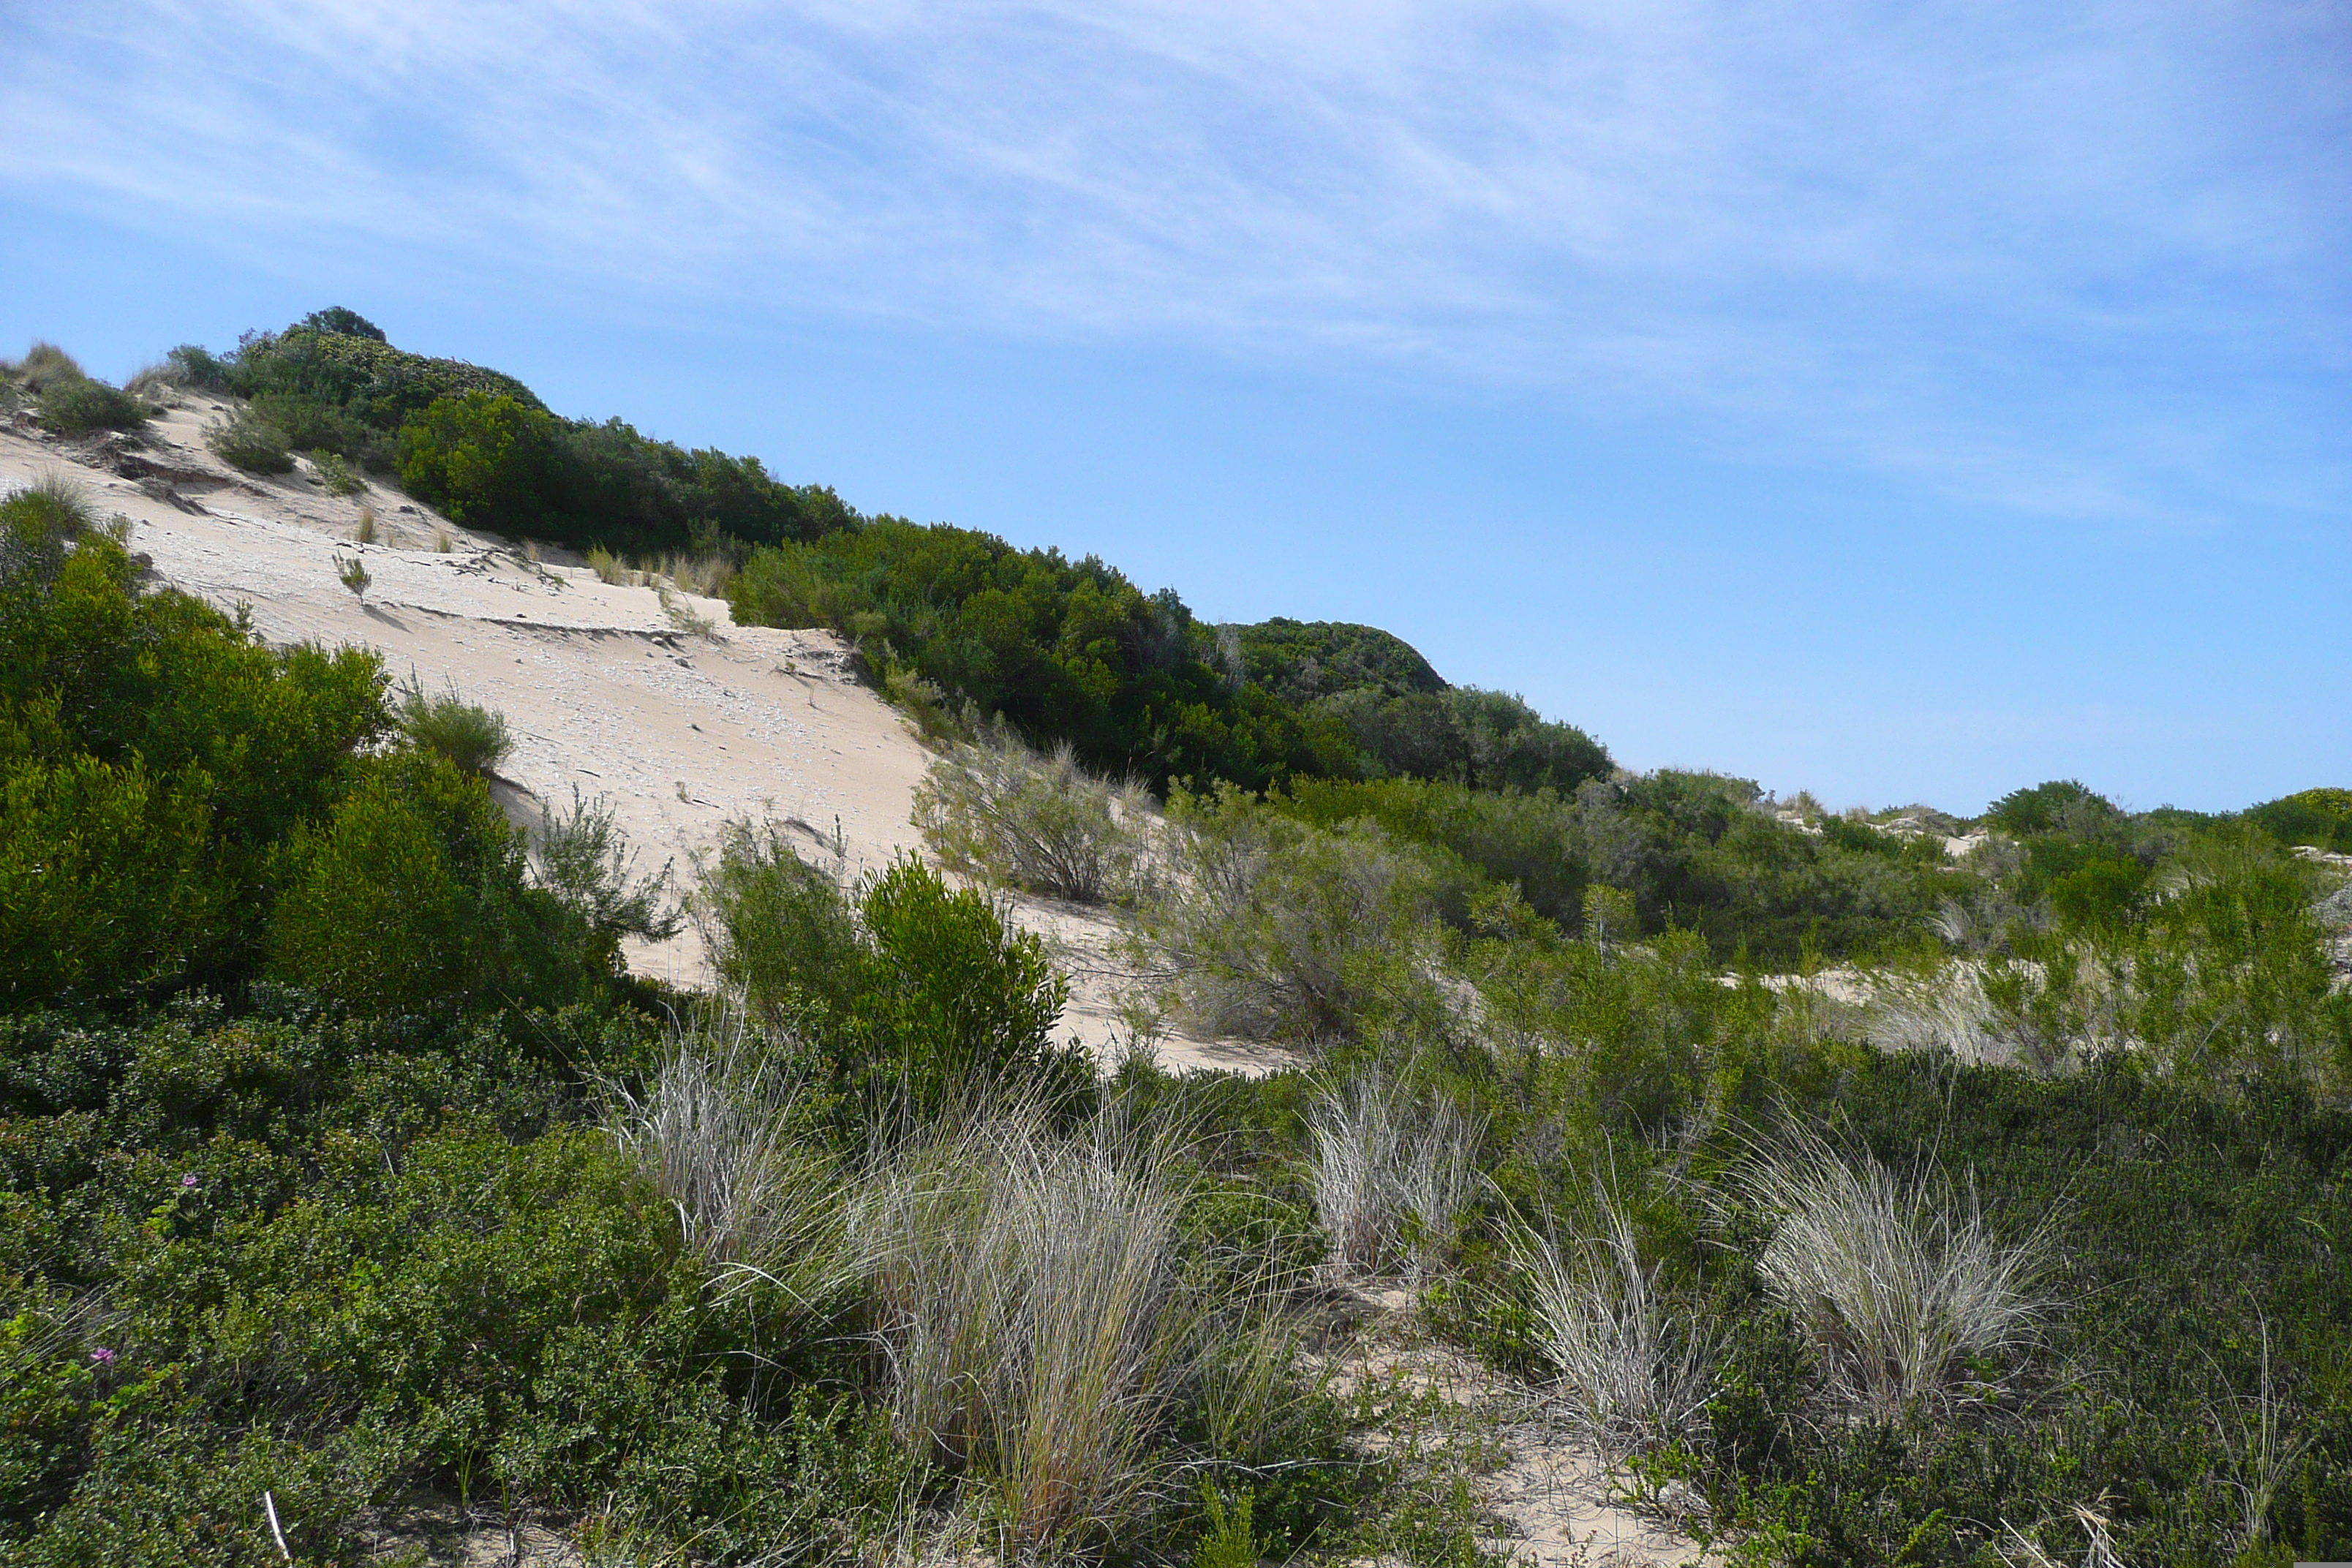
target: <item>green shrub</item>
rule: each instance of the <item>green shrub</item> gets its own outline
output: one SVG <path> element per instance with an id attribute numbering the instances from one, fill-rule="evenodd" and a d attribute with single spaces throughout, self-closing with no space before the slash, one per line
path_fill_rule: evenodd
<path id="1" fill-rule="evenodd" d="M 0 497 L 0 591 L 9 595 L 10 631 L 20 642 L 31 629 L 22 618 L 39 605 L 65 564 L 68 547 L 90 531 L 94 521 L 84 492 L 69 480 L 55 476 Z"/>
<path id="2" fill-rule="evenodd" d="M 363 492 L 366 488 L 365 480 L 353 471 L 342 456 L 333 450 L 315 449 L 310 455 L 318 480 L 323 489 L 335 495 L 349 496 Z"/>
<path id="3" fill-rule="evenodd" d="M 214 863 L 209 794 L 201 773 L 158 779 L 137 756 L 120 768 L 85 755 L 53 763 L 0 763 L 0 1005 L 22 1006 L 60 996 L 108 999 L 150 995 L 184 979 L 215 953 L 227 936 L 234 889 Z"/>
<path id="4" fill-rule="evenodd" d="M 463 773 L 489 777 L 511 752 L 512 741 L 502 715 L 464 700 L 452 683 L 439 695 L 428 695 L 415 679 L 402 690 L 395 712 L 402 733 L 414 743 L 439 754 Z"/>
<path id="5" fill-rule="evenodd" d="M 198 345 L 184 344 L 172 349 L 166 357 L 167 374 L 180 384 L 215 394 L 227 392 L 230 369 L 223 361 Z"/>
<path id="6" fill-rule="evenodd" d="M 1228 634 L 1240 659 L 1239 679 L 1252 681 L 1297 707 L 1344 691 L 1369 689 L 1391 698 L 1409 692 L 1435 693 L 1446 689 L 1446 683 L 1418 651 L 1391 634 L 1373 626 L 1340 623 L 1304 623 L 1279 617 L 1254 625 L 1220 626 L 1221 639 Z"/>
<path id="7" fill-rule="evenodd" d="M 272 974 L 362 1011 L 407 1013 L 442 1005 L 569 999 L 578 990 L 581 936 L 556 899 L 526 882 L 524 853 L 483 784 L 431 752 L 400 752 L 370 762 L 321 824 L 297 827 L 282 857 L 282 888 L 271 921 L 268 960 Z"/>
<path id="8" fill-rule="evenodd" d="M 1484 880 L 1515 885 L 1529 908 L 1568 929 L 1576 929 L 1591 869 L 1585 815 L 1576 800 L 1549 792 L 1485 792 L 1451 781 L 1392 778 L 1368 782 L 1294 778 L 1285 794 L 1268 795 L 1267 805 L 1327 828 L 1352 820 L 1370 820 L 1397 840 L 1423 845 L 1454 855 Z M 1443 910 L 1457 925 L 1468 920 L 1468 903 L 1455 900 Z"/>
<path id="9" fill-rule="evenodd" d="M 517 534 L 536 528 L 547 517 L 557 475 L 557 422 L 542 409 L 509 395 L 476 391 L 440 398 L 401 426 L 396 454 L 400 481 L 409 493 L 446 511 L 453 521 Z"/>
<path id="10" fill-rule="evenodd" d="M 383 730 L 382 675 L 372 655 L 261 647 L 234 621 L 176 592 L 139 593 L 132 563 L 114 538 L 88 527 L 88 513 L 71 493 L 52 486 L 0 499 L 0 790 L 8 799 L 0 840 L 0 984 L 16 999 L 132 1000 L 194 979 L 232 977 L 249 962 L 268 910 L 263 866 L 289 827 L 323 811 L 341 790 L 352 756 Z"/>
<path id="11" fill-rule="evenodd" d="M 2076 780 L 2059 780 L 2011 792 L 1988 808 L 1984 820 L 2015 836 L 2084 829 L 2108 822 L 2120 815 L 2114 804 Z"/>
<path id="12" fill-rule="evenodd" d="M 1307 710 L 1340 723 L 1369 763 L 1368 773 L 1450 780 L 1476 788 L 1572 791 L 1586 779 L 1606 776 L 1613 765 L 1601 744 L 1573 726 L 1543 721 L 1521 698 L 1466 687 L 1388 695 L 1377 687 L 1361 687 L 1316 700 Z"/>
<path id="13" fill-rule="evenodd" d="M 1066 1000 L 1066 982 L 1050 967 L 1036 936 L 1012 929 L 997 907 L 977 891 L 951 889 L 918 860 L 902 860 L 857 884 L 854 899 L 795 852 L 779 827 L 738 824 L 696 898 L 698 910 L 714 942 L 719 973 L 757 1009 L 814 1026 L 856 1088 L 905 1100 L 923 1110 L 1024 1083 L 1062 1092 L 1091 1072 L 1083 1058 L 1055 1051 L 1049 1035 Z"/>
<path id="14" fill-rule="evenodd" d="M 2249 809 L 2244 817 L 2285 844 L 2311 846 L 2352 854 L 2352 789 L 2317 788 L 2300 792 Z"/>
<path id="15" fill-rule="evenodd" d="M 226 419 L 208 423 L 205 432 L 205 444 L 215 454 L 236 468 L 256 474 L 278 474 L 290 471 L 295 464 L 285 430 L 250 405 L 235 408 Z"/>
<path id="16" fill-rule="evenodd" d="M 1215 640 L 1171 592 L 1147 595 L 1097 559 L 1072 563 L 1053 551 L 1018 552 L 991 534 L 875 518 L 805 543 L 786 543 L 752 552 L 728 592 L 739 625 L 826 626 L 854 638 L 878 667 L 898 666 L 939 689 L 950 706 L 1003 717 L 1035 746 L 1067 740 L 1085 766 L 1115 775 L 1134 773 L 1158 784 L 1177 776 L 1235 779 L 1255 789 L 1293 772 L 1348 772 L 1356 758 L 1337 724 L 1311 722 L 1261 688 L 1234 689 L 1216 664 Z"/>
<path id="17" fill-rule="evenodd" d="M 152 410 L 137 397 L 95 379 L 55 381 L 39 397 L 39 413 L 44 423 L 62 435 L 81 436 L 100 430 L 133 430 L 152 417 Z"/>

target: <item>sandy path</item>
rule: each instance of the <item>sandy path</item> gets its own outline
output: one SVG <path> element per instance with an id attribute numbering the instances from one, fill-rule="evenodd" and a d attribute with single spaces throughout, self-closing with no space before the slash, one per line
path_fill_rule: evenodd
<path id="1" fill-rule="evenodd" d="M 329 494 L 307 470 L 264 479 L 229 470 L 202 446 L 202 428 L 223 405 L 187 397 L 148 427 L 143 444 L 60 442 L 21 419 L 0 428 L 0 490 L 59 473 L 86 489 L 97 511 L 131 519 L 131 544 L 163 580 L 226 609 L 244 608 L 267 641 L 371 645 L 397 679 L 445 686 L 504 714 L 516 741 L 497 793 L 517 820 L 534 821 L 540 803 L 605 795 L 646 870 L 669 861 L 685 885 L 730 819 L 781 820 L 814 853 L 839 849 L 852 875 L 920 847 L 909 812 L 928 755 L 898 715 L 857 679 L 856 658 L 833 633 L 736 626 L 724 601 L 605 583 L 560 551 L 532 562 L 507 541 L 461 529 L 380 483 L 349 499 Z M 1109 1057 L 1127 973 L 1115 953 L 1115 927 L 1102 913 L 1024 899 L 1015 918 L 1047 938 L 1074 983 L 1063 1031 Z M 1292 1059 L 1265 1047 L 1171 1037 L 1160 1047 L 1163 1064 L 1262 1072 Z M 629 957 L 638 972 L 688 985 L 706 983 L 709 965 L 691 930 L 666 944 L 636 944 Z M 341 583 L 339 563 L 357 558 L 371 578 L 362 601 Z M 363 505 L 377 514 L 378 542 L 356 543 Z"/>

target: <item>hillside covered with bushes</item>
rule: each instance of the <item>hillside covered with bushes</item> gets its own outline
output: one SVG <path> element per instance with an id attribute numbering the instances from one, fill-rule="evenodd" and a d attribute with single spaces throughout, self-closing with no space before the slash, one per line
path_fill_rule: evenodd
<path id="1" fill-rule="evenodd" d="M 395 351 L 362 319 L 332 310 L 219 356 L 183 348 L 146 388 L 202 386 L 223 403 L 217 450 L 394 477 L 423 501 L 601 553 L 600 570 L 701 574 L 747 621 L 839 629 L 933 748 L 915 817 L 928 852 L 854 876 L 785 822 L 730 821 L 688 876 L 646 875 L 593 793 L 517 826 L 489 793 L 507 731 L 460 692 L 397 682 L 368 649 L 264 646 L 243 622 L 156 581 L 68 481 L 0 500 L 0 1562 L 31 1564 L 442 1562 L 535 1531 L 593 1563 L 1503 1563 L 1529 1522 L 1515 1467 L 1539 1451 L 1688 1551 L 1759 1565 L 2280 1564 L 2352 1552 L 2352 795 L 2317 788 L 2230 815 L 2127 810 L 2075 780 L 2023 786 L 1969 817 L 1918 807 L 1842 814 L 1712 773 L 1622 771 L 1593 739 L 1505 695 L 1454 687 L 1396 637 L 1348 624 L 1207 625 L 1102 563 L 857 511 L 742 459 L 557 416 L 509 377 Z M 1125 1058 L 1094 1061 L 1056 1037 L 1070 982 L 1004 900 L 1018 893 L 1112 922 L 1134 956 Z M 0 401 L 68 441 L 137 436 L 146 405 L 45 349 L 0 372 Z M 1161 1071 L 1150 1042 L 1171 1021 L 1288 1047 L 1306 1066 L 1261 1077 Z M 621 945 L 690 921 L 715 960 L 707 992 L 633 976 Z M 1412 1368 L 1442 1355 L 1475 1382 L 1415 1383 Z"/>

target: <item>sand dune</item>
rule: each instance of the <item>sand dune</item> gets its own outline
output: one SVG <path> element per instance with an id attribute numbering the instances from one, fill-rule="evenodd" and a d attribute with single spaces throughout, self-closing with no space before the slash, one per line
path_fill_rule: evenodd
<path id="1" fill-rule="evenodd" d="M 907 724 L 859 679 L 856 656 L 833 633 L 734 626 L 726 602 L 650 586 L 611 585 L 561 551 L 536 560 L 512 542 L 463 529 L 380 483 L 352 498 L 331 495 L 306 470 L 264 479 L 230 470 L 203 447 L 202 429 L 225 405 L 202 396 L 180 399 L 134 443 L 58 441 L 21 418 L 0 431 L 0 489 L 59 473 L 85 489 L 97 510 L 131 519 L 131 545 L 163 581 L 249 617 L 269 643 L 364 644 L 380 650 L 395 679 L 457 689 L 506 716 L 516 742 L 495 791 L 518 822 L 534 822 L 541 802 L 606 795 L 647 869 L 670 862 L 687 883 L 730 819 L 772 817 L 855 875 L 920 847 L 909 810 L 929 757 Z M 1101 913 L 1023 899 L 1014 916 L 1047 938 L 1074 984 L 1064 1029 L 1108 1059 L 1127 973 L 1113 952 L 1114 927 Z M 1172 1037 L 1160 1047 L 1165 1063 L 1261 1071 L 1292 1058 L 1262 1046 Z M 709 978 L 702 942 L 691 930 L 666 944 L 638 944 L 629 955 L 638 972 L 691 985 Z M 370 578 L 362 598 L 341 581 L 341 563 L 357 559 Z M 376 542 L 357 543 L 363 506 L 375 515 Z"/>

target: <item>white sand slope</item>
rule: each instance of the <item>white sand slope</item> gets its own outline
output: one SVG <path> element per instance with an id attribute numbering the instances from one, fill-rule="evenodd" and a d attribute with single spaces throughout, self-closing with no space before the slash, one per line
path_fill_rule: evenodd
<path id="1" fill-rule="evenodd" d="M 672 862 L 686 885 L 731 819 L 777 819 L 819 854 L 839 849 L 852 875 L 920 847 L 909 810 L 929 759 L 905 722 L 857 678 L 856 656 L 832 633 L 735 626 L 724 601 L 606 584 L 560 551 L 534 563 L 509 542 L 463 530 L 381 484 L 350 499 L 330 495 L 307 471 L 261 479 L 226 468 L 203 447 L 202 429 L 224 406 L 202 396 L 183 400 L 147 428 L 142 443 L 57 441 L 22 419 L 0 430 L 0 490 L 58 473 L 84 488 L 97 510 L 131 519 L 131 548 L 149 557 L 160 579 L 230 610 L 243 607 L 269 643 L 363 644 L 380 650 L 395 679 L 457 690 L 505 715 L 516 742 L 498 794 L 519 822 L 573 791 L 609 797 L 646 869 Z M 1108 1057 L 1125 973 L 1112 952 L 1113 928 L 1100 914 L 1022 900 L 1015 916 L 1047 937 L 1074 984 L 1064 1031 Z M 1175 1038 L 1160 1047 L 1166 1063 L 1263 1071 L 1291 1059 L 1265 1047 Z M 693 931 L 631 951 L 638 972 L 691 985 L 709 978 L 701 942 Z M 371 578 L 362 599 L 340 581 L 340 563 L 357 558 Z M 363 505 L 375 512 L 379 542 L 355 543 Z"/>

